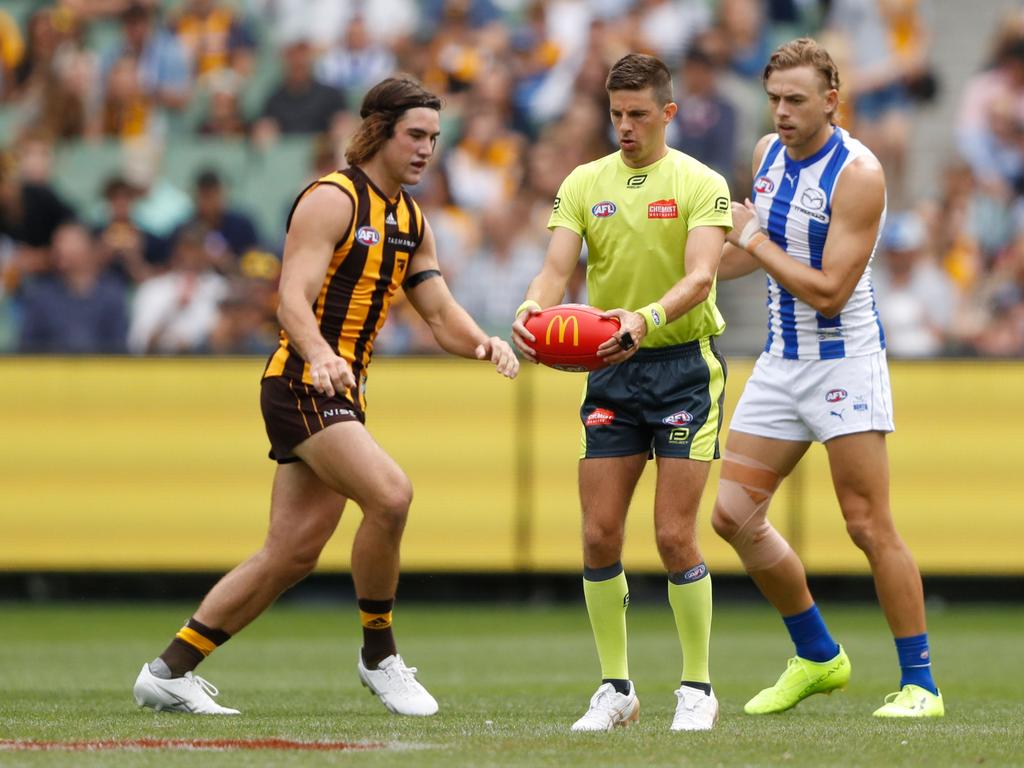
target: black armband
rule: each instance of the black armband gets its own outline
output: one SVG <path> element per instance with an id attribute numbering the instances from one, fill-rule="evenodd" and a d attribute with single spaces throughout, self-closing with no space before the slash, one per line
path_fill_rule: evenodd
<path id="1" fill-rule="evenodd" d="M 441 272 L 437 269 L 427 269 L 406 277 L 403 283 L 403 289 L 408 290 L 413 289 L 425 281 L 435 277 L 441 277 Z"/>

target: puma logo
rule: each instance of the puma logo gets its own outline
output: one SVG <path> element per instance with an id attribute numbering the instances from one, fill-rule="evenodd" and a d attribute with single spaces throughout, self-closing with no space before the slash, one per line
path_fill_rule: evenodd
<path id="1" fill-rule="evenodd" d="M 797 182 L 798 174 L 794 174 L 784 173 L 785 177 L 793 187 Z"/>

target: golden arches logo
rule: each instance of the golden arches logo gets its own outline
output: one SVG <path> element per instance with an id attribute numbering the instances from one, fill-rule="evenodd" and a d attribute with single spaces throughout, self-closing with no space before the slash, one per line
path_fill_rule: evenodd
<path id="1" fill-rule="evenodd" d="M 550 346 L 551 341 L 552 329 L 557 323 L 558 327 L 557 337 L 559 345 L 565 343 L 566 330 L 571 324 L 573 333 L 572 338 L 572 344 L 574 347 L 579 346 L 579 336 L 578 319 L 574 316 L 566 317 L 560 314 L 556 314 L 549 322 L 546 330 L 545 343 Z"/>

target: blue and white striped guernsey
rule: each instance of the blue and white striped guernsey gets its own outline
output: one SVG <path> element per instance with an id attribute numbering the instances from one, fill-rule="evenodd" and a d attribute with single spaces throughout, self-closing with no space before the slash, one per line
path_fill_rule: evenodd
<path id="1" fill-rule="evenodd" d="M 791 257 L 816 269 L 822 269 L 822 257 L 829 226 L 833 191 L 840 173 L 853 159 L 872 152 L 837 126 L 826 144 L 812 156 L 800 161 L 791 160 L 777 136 L 769 144 L 754 182 L 752 195 L 761 225 L 771 239 Z M 869 355 L 885 348 L 885 337 L 878 315 L 871 278 L 871 264 L 878 242 L 877 237 L 869 261 L 848 302 L 836 317 L 828 318 L 794 296 L 771 277 L 767 276 L 769 319 L 765 352 L 788 359 L 831 359 Z M 879 234 L 884 226 L 885 212 L 883 208 Z"/>

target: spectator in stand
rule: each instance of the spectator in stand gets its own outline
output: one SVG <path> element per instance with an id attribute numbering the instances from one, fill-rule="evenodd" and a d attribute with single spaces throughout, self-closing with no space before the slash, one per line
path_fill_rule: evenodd
<path id="1" fill-rule="evenodd" d="M 882 237 L 883 251 L 871 274 L 876 289 L 878 308 L 885 333 L 887 351 L 894 357 L 921 358 L 939 356 L 949 349 L 951 329 L 958 310 L 959 298 L 955 284 L 936 262 L 922 218 L 916 212 L 904 212 L 890 217 Z"/>
<path id="2" fill-rule="evenodd" d="M 21 279 L 51 271 L 52 266 L 50 248 L 54 232 L 59 225 L 74 217 L 74 211 L 53 191 L 48 179 L 49 168 L 39 167 L 46 162 L 41 158 L 35 161 L 42 149 L 33 149 L 40 144 L 49 145 L 40 137 L 28 137 L 17 147 L 21 162 L 20 169 L 12 154 L 3 154 L 0 158 L 0 235 L 6 235 L 13 244 L 13 253 L 4 267 L 4 284 L 8 292 L 14 292 Z"/>
<path id="3" fill-rule="evenodd" d="M 229 139 L 244 139 L 247 135 L 248 127 L 242 115 L 240 100 L 239 100 L 242 82 L 235 71 L 225 69 L 211 74 L 207 77 L 205 85 L 208 97 L 205 116 L 197 131 L 201 135 Z"/>
<path id="4" fill-rule="evenodd" d="M 233 71 L 243 78 L 252 75 L 255 49 L 255 40 L 247 25 L 234 9 L 217 0 L 187 0 L 168 20 L 168 27 L 174 32 L 196 78 L 202 80 L 225 69 Z"/>
<path id="5" fill-rule="evenodd" d="M 959 151 L 984 191 L 998 199 L 1007 199 L 1021 189 L 1021 179 L 1024 172 L 1024 141 L 1022 131 L 1024 124 L 1024 38 L 1007 39 L 997 52 L 993 66 L 972 78 L 964 88 L 956 131 Z"/>
<path id="6" fill-rule="evenodd" d="M 453 285 L 453 294 L 489 335 L 500 335 L 506 332 L 509 317 L 514 317 L 523 295 L 544 262 L 546 242 L 538 240 L 533 231 L 522 226 L 528 213 L 528 204 L 524 197 L 510 203 L 487 209 L 481 213 L 483 237 L 481 247 L 470 260 Z"/>
<path id="7" fill-rule="evenodd" d="M 373 85 L 392 74 L 396 70 L 397 62 L 394 53 L 388 46 L 371 36 L 364 15 L 354 15 L 349 21 L 343 37 L 328 49 L 316 64 L 315 72 L 319 81 L 336 89 L 357 101 Z"/>
<path id="8" fill-rule="evenodd" d="M 497 206 L 512 199 L 521 181 L 521 162 L 525 147 L 524 137 L 511 131 L 502 124 L 494 113 L 485 109 L 475 108 L 466 116 L 461 139 L 448 154 L 445 169 L 452 198 L 463 209 L 476 211 Z"/>
<path id="9" fill-rule="evenodd" d="M 137 225 L 132 218 L 132 211 L 140 192 L 122 176 L 113 176 L 104 184 L 103 195 L 107 203 L 107 222 L 96 230 L 97 245 L 104 264 L 109 272 L 128 286 L 135 286 L 162 270 L 166 265 L 168 256 L 166 242 Z"/>
<path id="10" fill-rule="evenodd" d="M 162 109 L 179 111 L 185 107 L 191 95 L 191 78 L 187 58 L 176 38 L 156 23 L 154 8 L 139 2 L 133 2 L 120 14 L 121 36 L 119 41 L 105 52 L 101 62 L 101 80 L 104 85 L 103 133 L 125 137 L 137 137 L 145 135 L 161 135 L 165 128 L 160 118 Z"/>
<path id="11" fill-rule="evenodd" d="M 668 145 L 693 157 L 724 176 L 736 191 L 737 146 L 736 141 L 737 112 L 731 102 L 719 93 L 717 86 L 717 75 L 715 62 L 709 53 L 696 44 L 685 55 L 679 80 L 681 87 L 675 99 L 679 108 L 670 127 Z M 733 196 L 744 197 L 743 193 Z"/>
<path id="12" fill-rule="evenodd" d="M 132 212 L 133 220 L 143 229 L 160 238 L 169 238 L 179 226 L 193 215 L 193 203 L 188 194 L 179 188 L 162 173 L 162 150 L 160 145 L 146 140 L 137 140 L 123 144 L 122 150 L 122 175 L 140 193 Z"/>
<path id="13" fill-rule="evenodd" d="M 217 319 L 219 306 L 228 289 L 228 280 L 214 270 L 204 246 L 206 233 L 199 226 L 191 226 L 179 232 L 173 244 L 169 272 L 146 280 L 139 286 L 134 298 L 128 335 L 128 351 L 137 354 L 177 354 L 199 352 L 206 346 Z"/>
<path id="14" fill-rule="evenodd" d="M 244 213 L 228 207 L 225 188 L 218 172 L 210 167 L 198 172 L 195 181 L 195 215 L 183 227 L 200 227 L 205 233 L 204 246 L 213 267 L 221 274 L 230 275 L 238 272 L 240 259 L 249 250 L 258 246 L 258 235 L 252 219 Z"/>
<path id="15" fill-rule="evenodd" d="M 13 18 L 7 11 L 0 9 L 0 102 L 7 100 L 12 89 L 14 78 L 14 73 L 24 54 L 24 41 L 18 25 Z"/>
<path id="16" fill-rule="evenodd" d="M 989 273 L 980 283 L 973 295 L 961 323 L 960 334 L 971 352 L 985 356 L 1008 357 L 1024 357 L 1024 234 L 1018 234 L 1012 246 L 1005 251 Z"/>
<path id="17" fill-rule="evenodd" d="M 222 355 L 238 354 L 267 356 L 277 345 L 279 340 L 277 323 L 273 318 L 273 312 L 267 313 L 267 293 L 275 294 L 273 285 L 266 280 L 236 277 L 231 280 L 226 294 L 220 301 L 215 322 L 202 351 Z"/>
<path id="18" fill-rule="evenodd" d="M 87 132 L 90 118 L 95 109 L 96 56 L 85 48 L 82 24 L 65 8 L 45 8 L 30 16 L 28 49 L 13 74 L 12 84 L 19 114 L 17 120 L 22 131 L 41 132 L 58 139 L 80 137 Z"/>
<path id="19" fill-rule="evenodd" d="M 904 40 L 905 55 L 901 55 L 895 45 L 895 39 L 883 9 L 884 0 L 832 0 L 827 25 L 843 42 L 847 62 L 839 64 L 845 76 L 847 97 L 852 99 L 854 125 L 850 130 L 874 152 L 885 169 L 890 204 L 903 205 L 907 204 L 904 175 L 911 128 L 910 113 L 911 103 L 905 82 L 919 75 L 925 65 L 922 52 L 917 46 L 910 48 Z M 925 37 L 923 25 L 919 25 L 919 37 Z"/>
<path id="20" fill-rule="evenodd" d="M 20 352 L 74 354 L 116 353 L 125 351 L 127 320 L 124 290 L 119 282 L 104 272 L 102 261 L 91 234 L 83 225 L 73 221 L 68 221 L 58 227 L 53 238 L 54 273 L 25 283 L 22 295 L 22 324 L 19 345 Z"/>
<path id="21" fill-rule="evenodd" d="M 685 51 L 694 39 L 708 29 L 712 20 L 708 5 L 704 0 L 638 0 L 632 12 L 637 16 L 639 39 L 643 50 L 653 53 L 672 67 L 679 63 Z"/>
<path id="22" fill-rule="evenodd" d="M 345 110 L 345 95 L 337 89 L 319 82 L 313 77 L 312 60 L 313 49 L 308 39 L 303 38 L 292 41 L 285 45 L 283 52 L 283 81 L 269 97 L 253 130 L 253 140 L 260 146 L 268 146 L 282 134 L 311 134 L 327 131 L 334 133 L 338 132 Z"/>

